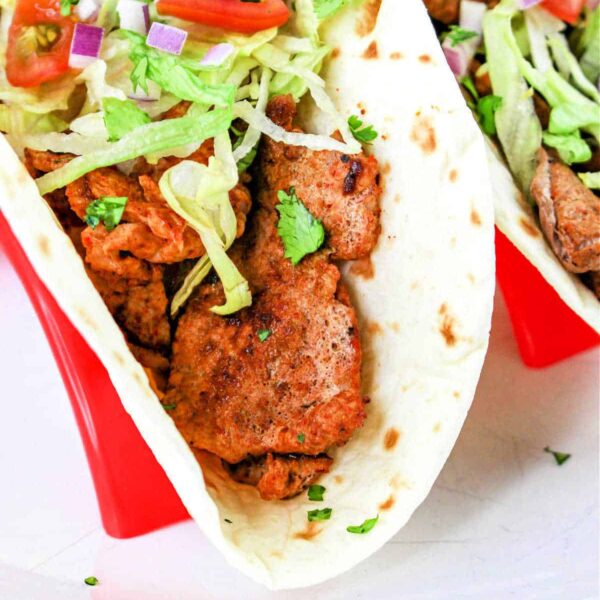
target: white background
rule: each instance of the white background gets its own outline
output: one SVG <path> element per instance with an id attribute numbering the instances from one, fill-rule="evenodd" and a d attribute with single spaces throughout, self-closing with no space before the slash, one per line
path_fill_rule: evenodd
<path id="1" fill-rule="evenodd" d="M 491 347 L 473 408 L 452 455 L 429 496 L 405 529 L 377 554 L 347 574 L 309 590 L 270 593 L 230 568 L 191 521 L 131 540 L 111 540 L 102 532 L 93 488 L 69 403 L 39 324 L 17 279 L 0 253 L 0 394 L 2 413 L 0 420 L 0 600 L 76 600 L 83 598 L 114 600 L 296 599 L 329 600 L 352 598 L 376 599 L 554 599 L 577 600 L 598 597 L 598 374 L 598 352 L 591 351 L 545 370 L 527 370 L 520 362 L 502 299 L 497 297 Z M 543 449 L 546 445 L 573 455 L 561 468 Z M 84 585 L 83 578 L 95 574 L 102 583 L 93 589 Z"/>

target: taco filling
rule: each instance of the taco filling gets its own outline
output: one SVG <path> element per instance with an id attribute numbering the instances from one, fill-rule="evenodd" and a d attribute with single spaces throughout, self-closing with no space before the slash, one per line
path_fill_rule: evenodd
<path id="1" fill-rule="evenodd" d="M 0 80 L 0 125 L 84 262 L 86 271 L 146 372 L 158 398 L 195 454 L 209 452 L 220 458 L 233 480 L 257 487 L 263 500 L 294 497 L 331 468 L 331 449 L 344 444 L 365 421 L 367 398 L 361 395 L 361 351 L 357 314 L 341 279 L 339 261 L 368 259 L 378 240 L 381 187 L 377 160 L 362 148 L 378 134 L 357 116 L 337 113 L 318 73 L 330 49 L 318 40 L 317 24 L 326 17 L 312 3 L 298 2 L 292 12 L 279 0 L 251 3 L 235 0 L 208 3 L 161 0 L 152 5 L 133 0 L 68 2 L 19 0 L 2 8 L 2 76 Z M 327 117 L 329 134 L 303 132 L 296 119 L 299 101 L 308 95 Z"/>
<path id="2" fill-rule="evenodd" d="M 600 298 L 600 108 L 600 7 L 597 2 L 557 0 L 534 1 L 502 0 L 424 0 L 440 36 L 445 55 L 484 131 L 500 148 L 517 185 L 534 209 L 541 230 L 555 255 L 566 270 L 578 276 Z"/>

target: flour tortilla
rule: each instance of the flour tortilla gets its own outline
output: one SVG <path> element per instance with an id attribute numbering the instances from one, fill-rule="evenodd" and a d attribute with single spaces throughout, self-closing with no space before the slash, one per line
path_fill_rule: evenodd
<path id="1" fill-rule="evenodd" d="M 5 140 L 0 140 L 0 206 L 40 277 L 105 365 L 125 407 L 203 532 L 237 569 L 272 589 L 304 587 L 336 576 L 375 552 L 405 524 L 430 490 L 455 441 L 472 400 L 488 343 L 494 284 L 493 210 L 483 141 L 443 56 L 421 0 L 383 0 L 377 18 L 378 1 L 346 9 L 334 19 L 324 37 L 337 51 L 325 74 L 333 100 L 344 114 L 360 113 L 380 134 L 371 148 L 383 168 L 382 233 L 372 259 L 373 278 L 365 278 L 356 266 L 345 265 L 344 274 L 360 316 L 364 353 L 364 393 L 370 397 L 366 425 L 336 454 L 332 472 L 319 481 L 327 488 L 324 503 L 308 502 L 305 494 L 285 502 L 263 502 L 254 488 L 230 481 L 215 457 L 203 461 L 203 471 L 154 394 L 140 365 L 134 360 L 119 329 L 85 273 L 82 262 L 37 191 L 36 185 Z M 379 514 L 379 524 L 367 535 L 352 535 L 345 528 Z M 327 506 L 333 508 L 332 520 L 308 524 L 306 510 Z"/>
<path id="2" fill-rule="evenodd" d="M 488 141 L 488 155 L 489 167 L 493 182 L 493 193 L 496 224 L 505 235 L 538 270 L 568 306 L 596 331 L 600 334 L 600 303 L 592 291 L 584 285 L 579 277 L 566 270 L 554 253 L 543 233 L 537 216 L 514 181 L 498 150 Z"/>

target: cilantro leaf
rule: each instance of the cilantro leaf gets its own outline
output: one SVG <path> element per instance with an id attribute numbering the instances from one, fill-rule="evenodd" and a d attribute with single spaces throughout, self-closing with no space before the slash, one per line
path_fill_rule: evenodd
<path id="1" fill-rule="evenodd" d="M 297 435 L 297 441 L 300 443 L 304 443 L 305 439 L 305 434 L 303 433 L 301 433 Z"/>
<path id="2" fill-rule="evenodd" d="M 103 98 L 104 123 L 108 132 L 108 140 L 112 142 L 117 141 L 128 133 L 141 126 L 148 124 L 151 120 L 147 113 L 142 110 L 131 100 L 122 100 L 112 97 Z"/>
<path id="3" fill-rule="evenodd" d="M 290 259 L 293 265 L 297 265 L 303 257 L 314 252 L 320 248 L 324 242 L 325 236 L 325 231 L 320 220 L 316 220 L 296 195 L 293 187 L 287 192 L 279 190 L 278 194 L 279 204 L 275 207 L 280 214 L 277 229 L 285 249 L 285 257 Z"/>
<path id="4" fill-rule="evenodd" d="M 80 0 L 60 0 L 60 14 L 63 16 L 70 16 L 70 15 L 72 11 L 72 6 L 78 5 L 79 1 Z"/>
<path id="5" fill-rule="evenodd" d="M 476 88 L 472 77 L 467 75 L 460 79 L 461 84 L 471 95 L 477 102 L 480 98 L 479 94 Z"/>
<path id="6" fill-rule="evenodd" d="M 580 163 L 590 160 L 592 156 L 592 152 L 586 141 L 582 139 L 579 130 L 566 135 L 560 134 L 554 134 L 547 132 L 543 132 L 542 137 L 545 145 L 555 148 L 563 162 L 567 164 Z"/>
<path id="7" fill-rule="evenodd" d="M 313 0 L 314 11 L 318 19 L 321 20 L 331 17 L 334 14 L 345 4 L 346 4 L 347 0 Z"/>
<path id="8" fill-rule="evenodd" d="M 91 577 L 86 577 L 84 580 L 85 584 L 89 586 L 95 586 L 99 584 L 99 580 L 94 576 L 89 576 Z"/>
<path id="9" fill-rule="evenodd" d="M 167 411 L 170 411 L 175 409 L 177 405 L 174 403 L 170 404 L 162 404 L 163 408 Z"/>
<path id="10" fill-rule="evenodd" d="M 375 518 L 367 519 L 360 525 L 354 526 L 348 526 L 347 529 L 348 532 L 356 534 L 364 534 L 370 532 L 375 526 L 378 521 L 379 516 L 378 514 Z"/>
<path id="11" fill-rule="evenodd" d="M 270 330 L 266 329 L 262 329 L 257 332 L 257 333 L 259 340 L 262 342 L 266 341 L 266 339 L 270 336 L 272 332 Z"/>
<path id="12" fill-rule="evenodd" d="M 365 125 L 363 128 L 363 121 L 358 116 L 354 115 L 348 118 L 348 122 L 351 132 L 355 139 L 362 143 L 368 144 L 377 138 L 378 134 L 371 125 Z"/>
<path id="13" fill-rule="evenodd" d="M 445 37 L 449 39 L 451 43 L 451 47 L 454 47 L 463 42 L 478 36 L 478 33 L 475 31 L 465 29 L 457 25 L 450 25 L 450 30 Z"/>
<path id="14" fill-rule="evenodd" d="M 544 451 L 553 455 L 556 462 L 559 466 L 560 466 L 566 462 L 571 456 L 571 454 L 567 453 L 559 452 L 552 450 L 548 446 L 544 448 Z"/>
<path id="15" fill-rule="evenodd" d="M 120 29 L 120 34 L 131 42 L 129 57 L 134 65 L 130 78 L 134 91 L 139 86 L 147 93 L 147 79 L 152 80 L 164 90 L 181 99 L 208 105 L 229 106 L 233 104 L 235 93 L 235 86 L 223 83 L 214 84 L 203 81 L 194 71 L 202 70 L 199 61 L 166 53 L 146 45 L 145 37 L 132 31 Z"/>
<path id="16" fill-rule="evenodd" d="M 310 501 L 323 501 L 324 497 L 324 493 L 326 489 L 323 485 L 313 484 L 308 487 L 308 497 Z"/>
<path id="17" fill-rule="evenodd" d="M 93 230 L 102 221 L 108 231 L 112 230 L 118 225 L 122 217 L 128 197 L 110 197 L 106 196 L 93 201 L 87 206 L 86 211 L 85 221 Z"/>
<path id="18" fill-rule="evenodd" d="M 502 98 L 495 95 L 490 95 L 480 98 L 477 102 L 477 111 L 481 127 L 487 135 L 496 135 L 495 112 L 498 110 L 502 103 Z"/>
<path id="19" fill-rule="evenodd" d="M 317 509 L 308 511 L 308 521 L 318 521 L 329 520 L 331 516 L 333 508 L 324 508 L 322 509 Z"/>

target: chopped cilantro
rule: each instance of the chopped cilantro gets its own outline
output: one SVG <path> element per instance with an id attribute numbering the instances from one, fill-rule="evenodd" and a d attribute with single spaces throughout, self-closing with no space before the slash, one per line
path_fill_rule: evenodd
<path id="1" fill-rule="evenodd" d="M 473 80 L 471 76 L 464 76 L 460 81 L 461 85 L 469 92 L 474 99 L 478 101 L 480 97 Z"/>
<path id="2" fill-rule="evenodd" d="M 477 110 L 481 127 L 487 135 L 496 135 L 495 113 L 502 104 L 502 98 L 495 95 L 488 95 L 479 99 L 477 103 Z"/>
<path id="3" fill-rule="evenodd" d="M 89 586 L 95 586 L 99 584 L 99 580 L 94 576 L 89 576 L 91 577 L 86 577 L 84 580 L 85 584 Z"/>
<path id="4" fill-rule="evenodd" d="M 111 197 L 105 196 L 93 201 L 86 207 L 86 213 L 85 222 L 93 229 L 102 221 L 108 231 L 112 230 L 118 225 L 123 215 L 128 198 L 126 197 Z"/>
<path id="5" fill-rule="evenodd" d="M 311 484 L 308 489 L 308 497 L 310 501 L 323 501 L 324 497 L 324 493 L 327 489 L 323 486 L 318 484 Z"/>
<path id="6" fill-rule="evenodd" d="M 318 521 L 329 520 L 331 516 L 333 508 L 324 508 L 322 509 L 317 509 L 308 511 L 308 521 Z"/>
<path id="7" fill-rule="evenodd" d="M 368 144 L 377 138 L 378 134 L 371 125 L 365 125 L 363 128 L 363 121 L 358 116 L 354 115 L 348 118 L 348 122 L 351 132 L 355 139 L 362 143 Z"/>
<path id="8" fill-rule="evenodd" d="M 266 329 L 262 329 L 257 332 L 258 337 L 261 342 L 263 342 L 270 336 L 272 332 L 270 330 Z"/>
<path id="9" fill-rule="evenodd" d="M 463 42 L 478 36 L 478 33 L 475 31 L 465 29 L 457 25 L 450 25 L 450 30 L 445 37 L 449 39 L 452 47 L 454 47 Z"/>
<path id="10" fill-rule="evenodd" d="M 151 122 L 149 115 L 138 107 L 132 100 L 122 100 L 112 97 L 103 98 L 104 121 L 108 134 L 108 140 L 112 142 L 117 141 L 130 132 L 139 127 L 147 124 Z"/>
<path id="11" fill-rule="evenodd" d="M 302 433 L 297 436 L 297 439 L 299 443 L 304 443 L 305 439 L 305 435 L 306 434 Z"/>
<path id="12" fill-rule="evenodd" d="M 79 1 L 80 0 L 60 0 L 60 14 L 63 16 L 70 16 L 72 10 L 72 6 L 78 5 Z"/>
<path id="13" fill-rule="evenodd" d="M 566 462 L 572 455 L 568 453 L 558 452 L 551 449 L 548 446 L 544 448 L 544 452 L 552 454 L 557 464 L 560 466 Z"/>
<path id="14" fill-rule="evenodd" d="M 337 12 L 348 0 L 313 0 L 314 11 L 318 19 L 321 20 L 325 19 L 331 16 Z"/>
<path id="15" fill-rule="evenodd" d="M 281 189 L 278 193 L 279 204 L 275 207 L 280 214 L 277 229 L 285 249 L 285 257 L 290 259 L 293 265 L 297 265 L 303 257 L 318 250 L 324 242 L 325 232 L 321 221 L 314 218 L 305 206 L 298 198 L 293 187 L 287 192 Z"/>
<path id="16" fill-rule="evenodd" d="M 377 515 L 375 518 L 367 519 L 360 525 L 356 526 L 348 526 L 347 529 L 348 532 L 356 534 L 364 534 L 370 532 L 375 526 L 378 521 L 379 516 Z"/>
<path id="17" fill-rule="evenodd" d="M 177 405 L 174 403 L 170 404 L 162 404 L 164 410 L 168 411 L 173 410 L 175 409 Z"/>

